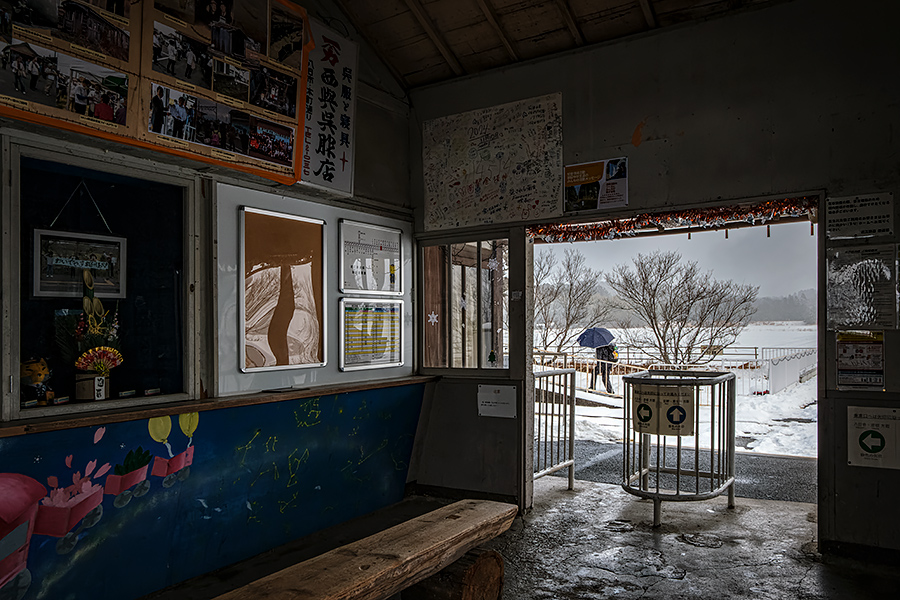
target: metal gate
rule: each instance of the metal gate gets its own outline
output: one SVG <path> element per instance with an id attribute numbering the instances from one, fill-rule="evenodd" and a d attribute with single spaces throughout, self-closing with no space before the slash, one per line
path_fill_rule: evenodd
<path id="1" fill-rule="evenodd" d="M 568 467 L 568 489 L 574 489 L 575 398 L 575 369 L 557 369 L 535 372 L 535 398 L 534 469 L 534 480 Z"/>

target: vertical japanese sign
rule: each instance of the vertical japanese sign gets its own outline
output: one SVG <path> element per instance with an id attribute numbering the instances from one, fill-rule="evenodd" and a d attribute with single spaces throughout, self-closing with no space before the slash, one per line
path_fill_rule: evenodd
<path id="1" fill-rule="evenodd" d="M 352 194 L 353 187 L 355 133 L 355 108 L 356 104 L 358 51 L 357 44 L 339 35 L 312 19 L 310 23 L 315 46 L 308 59 L 308 81 L 305 102 L 306 112 L 301 175 L 301 182 L 313 184 L 331 190 Z"/>

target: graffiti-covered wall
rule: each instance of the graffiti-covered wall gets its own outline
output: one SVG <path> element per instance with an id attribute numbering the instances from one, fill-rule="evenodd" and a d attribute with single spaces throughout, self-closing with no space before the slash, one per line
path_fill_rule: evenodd
<path id="1" fill-rule="evenodd" d="M 130 599 L 232 563 L 402 499 L 424 385 L 411 385 L 148 419 L 0 439 L 0 597 L 18 599 Z"/>

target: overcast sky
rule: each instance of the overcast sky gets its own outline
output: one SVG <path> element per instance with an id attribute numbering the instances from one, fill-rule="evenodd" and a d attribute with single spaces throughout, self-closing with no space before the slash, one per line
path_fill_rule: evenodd
<path id="1" fill-rule="evenodd" d="M 685 260 L 695 260 L 703 271 L 712 271 L 715 279 L 730 279 L 740 283 L 759 286 L 759 296 L 783 296 L 803 290 L 817 287 L 817 270 L 816 261 L 818 224 L 814 236 L 810 234 L 810 223 L 804 222 L 771 226 L 771 237 L 767 238 L 765 225 L 729 231 L 729 239 L 725 239 L 725 231 L 711 231 L 693 233 L 689 241 L 686 234 L 633 238 L 605 241 L 535 245 L 535 253 L 548 249 L 561 256 L 566 248 L 574 248 L 585 254 L 589 267 L 607 272 L 618 263 L 629 263 L 640 253 L 646 254 L 658 249 L 664 251 L 674 250 L 680 252 Z"/>

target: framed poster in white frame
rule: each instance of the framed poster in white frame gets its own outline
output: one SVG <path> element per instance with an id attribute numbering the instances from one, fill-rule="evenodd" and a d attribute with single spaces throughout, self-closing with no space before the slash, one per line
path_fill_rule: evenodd
<path id="1" fill-rule="evenodd" d="M 326 362 L 326 313 L 324 277 L 325 253 L 325 221 L 248 207 L 240 207 L 240 264 L 243 268 L 243 277 L 239 279 L 240 337 L 240 367 L 243 372 L 325 366 Z"/>
<path id="2" fill-rule="evenodd" d="M 342 371 L 395 367 L 403 365 L 403 300 L 369 298 L 361 299 L 343 298 L 340 302 L 340 367 Z"/>
<path id="3" fill-rule="evenodd" d="M 340 236 L 340 266 L 341 280 L 340 291 L 347 294 L 360 295 L 385 295 L 402 296 L 402 234 L 401 230 L 342 219 L 339 224 Z"/>

